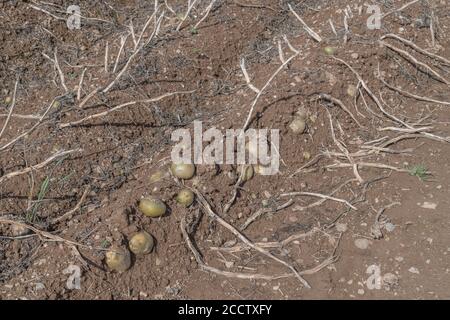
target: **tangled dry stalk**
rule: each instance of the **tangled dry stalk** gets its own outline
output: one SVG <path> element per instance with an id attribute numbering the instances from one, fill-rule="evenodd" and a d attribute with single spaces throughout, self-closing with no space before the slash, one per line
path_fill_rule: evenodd
<path id="1" fill-rule="evenodd" d="M 360 100 L 355 96 L 354 112 L 341 100 L 325 92 L 320 92 L 310 102 L 318 102 L 323 106 L 329 121 L 330 132 L 334 145 L 296 171 L 291 176 L 307 173 L 306 169 L 317 165 L 322 158 L 331 162 L 321 165 L 323 169 L 352 168 L 354 178 L 347 181 L 328 194 L 314 192 L 298 191 L 279 194 L 277 199 L 288 198 L 288 200 L 274 208 L 265 208 L 257 210 L 238 228 L 226 221 L 227 215 L 239 198 L 239 191 L 243 184 L 243 170 L 239 174 L 230 198 L 225 204 L 220 216 L 201 192 L 193 188 L 199 205 L 208 216 L 236 237 L 241 243 L 226 247 L 210 247 L 211 251 L 222 251 L 230 253 L 253 250 L 289 270 L 289 272 L 276 275 L 268 275 L 256 273 L 229 272 L 208 265 L 195 244 L 195 234 L 189 234 L 185 216 L 181 219 L 180 228 L 187 246 L 195 258 L 201 269 L 224 276 L 242 279 L 260 279 L 271 280 L 289 277 L 296 277 L 305 288 L 311 287 L 303 276 L 313 274 L 336 262 L 338 258 L 336 251 L 341 234 L 331 236 L 326 227 L 313 227 L 310 231 L 293 234 L 284 240 L 273 242 L 253 242 L 244 232 L 248 226 L 268 214 L 284 210 L 292 205 L 297 197 L 319 198 L 321 199 L 305 206 L 294 206 L 293 211 L 301 211 L 310 209 L 331 201 L 345 205 L 349 211 L 357 209 L 358 198 L 347 200 L 334 195 L 349 183 L 358 182 L 363 190 L 360 196 L 364 194 L 366 186 L 373 180 L 363 177 L 362 173 L 364 168 L 375 168 L 401 172 L 409 172 L 409 170 L 378 162 L 372 162 L 369 158 L 380 154 L 407 153 L 412 150 L 393 150 L 393 145 L 406 139 L 429 139 L 445 143 L 450 142 L 450 138 L 435 134 L 433 126 L 421 124 L 429 116 L 427 115 L 413 123 L 392 112 L 393 108 L 383 99 L 381 92 L 377 94 L 358 71 L 358 67 L 336 56 L 332 56 L 329 61 L 345 68 L 357 81 Z M 64 74 L 59 63 L 57 47 L 54 51 L 53 62 L 59 76 L 62 95 L 54 99 L 41 115 L 23 115 L 13 114 L 16 103 L 17 81 L 14 88 L 13 100 L 0 134 L 0 139 L 7 129 L 9 121 L 14 117 L 20 117 L 31 120 L 37 120 L 31 127 L 18 136 L 0 146 L 0 152 L 9 148 L 42 125 L 55 102 L 68 94 L 75 93 L 79 102 L 77 109 L 84 110 L 95 97 L 109 94 L 127 72 L 143 49 L 151 45 L 162 33 L 166 12 L 162 10 L 163 5 L 155 1 L 155 9 L 152 15 L 148 18 L 137 37 L 132 23 L 127 34 L 120 37 L 120 47 L 111 70 L 107 57 L 104 64 L 106 73 L 112 77 L 104 85 L 100 84 L 83 96 L 83 85 L 87 68 L 83 68 L 77 88 L 72 90 L 67 87 Z M 274 254 L 272 250 L 286 247 L 294 241 L 307 238 L 315 234 L 325 235 L 335 248 L 329 257 L 313 268 L 302 270 Z M 250 128 L 259 102 L 268 91 L 275 78 L 293 62 L 299 59 L 304 59 L 308 56 L 292 45 L 285 35 L 282 41 L 278 41 L 278 55 L 280 64 L 259 89 L 253 82 L 247 71 L 244 58 L 241 59 L 240 68 L 248 88 L 256 94 L 249 105 L 244 107 L 247 114 L 242 128 L 244 132 Z M 435 62 L 450 67 L 450 60 L 421 48 L 414 43 L 390 32 L 379 39 L 379 44 L 398 55 L 435 80 L 448 87 L 450 83 L 446 78 L 428 64 L 415 57 L 407 51 L 393 45 L 388 40 L 396 40 Z M 377 132 L 389 132 L 387 136 L 371 141 L 365 141 L 351 150 L 346 143 L 341 125 L 335 112 L 330 112 L 333 107 L 337 107 L 350 117 L 359 128 L 363 127 L 362 118 L 366 119 L 377 118 L 390 124 L 377 128 Z M 103 119 L 113 112 L 140 105 L 153 103 L 177 95 L 186 95 L 194 93 L 196 89 L 169 92 L 154 98 L 124 102 L 99 113 L 95 113 L 73 121 L 59 123 L 58 128 L 62 130 L 97 119 Z M 82 153 L 81 148 L 67 151 L 59 151 L 42 162 L 1 176 L 0 183 L 18 176 L 30 173 L 43 168 L 57 159 L 76 153 Z M 61 242 L 77 247 L 79 243 L 66 239 L 21 222 L 8 219 L 0 219 L 0 224 L 16 224 L 30 230 L 44 239 Z M 450 102 L 410 93 L 391 84 L 382 77 L 378 68 L 378 80 L 388 89 L 409 98 L 436 104 L 448 106 Z M 312 30 L 292 7 L 288 5 L 295 18 L 300 21 L 306 33 L 318 43 L 324 41 L 322 36 Z M 87 186 L 78 203 L 73 209 L 52 221 L 56 223 L 69 218 L 78 211 L 91 189 Z M 183 16 L 174 28 L 181 32 L 198 0 L 190 0 Z M 195 23 L 194 28 L 198 27 L 209 15 L 216 1 L 212 0 L 202 12 L 201 18 Z M 404 10 L 418 1 L 412 1 L 394 11 L 387 13 L 385 17 L 399 11 Z M 48 11 L 33 5 L 31 7 L 57 19 L 61 18 Z M 361 101 L 369 114 L 360 112 L 357 105 Z M 293 53 L 286 59 L 283 49 L 283 44 Z M 165 1 L 165 6 L 171 15 L 177 14 Z M 131 53 L 123 59 L 127 46 L 131 48 Z M 379 218 L 385 208 L 379 211 L 375 223 L 379 223 Z M 338 34 L 330 20 L 334 35 Z M 109 57 L 108 45 L 104 56 Z M 346 31 L 348 31 L 348 21 L 346 17 Z"/>

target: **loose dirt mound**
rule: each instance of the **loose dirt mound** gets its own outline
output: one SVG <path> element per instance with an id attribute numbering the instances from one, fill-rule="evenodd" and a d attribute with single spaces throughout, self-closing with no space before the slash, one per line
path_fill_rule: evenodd
<path id="1" fill-rule="evenodd" d="M 378 2 L 374 8 L 358 1 L 190 1 L 128 1 L 97 2 L 80 1 L 81 27 L 70 30 L 67 25 L 69 3 L 2 1 L 0 27 L 1 53 L 0 156 L 0 297 L 7 299 L 65 298 L 74 299 L 234 298 L 392 298 L 448 298 L 450 289 L 448 262 L 448 196 L 449 116 L 450 48 L 448 37 L 449 5 L 446 1 Z M 197 165 L 195 178 L 181 182 L 169 174 L 172 131 L 183 128 L 193 131 L 193 121 L 202 121 L 203 130 L 213 127 L 220 129 L 280 129 L 280 149 L 280 172 L 270 176 L 256 174 L 245 182 L 237 165 Z M 105 264 L 105 251 L 127 246 L 131 237 L 142 229 L 153 235 L 156 244 L 152 254 L 132 256 L 131 268 L 123 273 L 112 272 Z M 160 218 L 147 218 L 138 209 L 138 201 L 145 196 L 159 197 L 166 203 L 169 212 Z M 196 193 L 196 201 L 186 209 L 174 199 L 184 185 Z M 301 109 L 306 126 L 303 132 L 293 132 L 292 124 Z M 377 7 L 382 12 L 381 26 L 373 28 Z M 79 274 L 81 287 L 74 286 Z"/>

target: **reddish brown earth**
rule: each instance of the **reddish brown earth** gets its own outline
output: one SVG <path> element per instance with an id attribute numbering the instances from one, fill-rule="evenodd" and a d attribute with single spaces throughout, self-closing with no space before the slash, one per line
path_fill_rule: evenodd
<path id="1" fill-rule="evenodd" d="M 366 92 L 356 98 L 348 94 L 348 86 L 357 86 L 358 80 L 348 67 L 324 52 L 324 47 L 335 47 L 334 56 L 349 63 L 362 77 L 390 115 L 410 124 L 433 127 L 427 131 L 444 138 L 450 136 L 449 87 L 378 42 L 381 36 L 392 32 L 439 56 L 450 60 L 450 5 L 448 1 L 420 1 L 384 17 L 381 30 L 368 30 L 366 23 L 368 16 L 363 1 L 216 1 L 207 18 L 194 28 L 210 1 L 199 1 L 178 32 L 175 28 L 186 10 L 186 1 L 167 1 L 177 16 L 162 4 L 159 12 L 166 11 L 159 34 L 135 56 L 124 74 L 108 93 L 98 93 L 81 108 L 76 95 L 82 72 L 86 67 L 81 101 L 93 90 L 109 84 L 118 74 L 111 72 L 120 47 L 120 37 L 129 34 L 131 20 L 137 36 L 154 9 L 153 1 L 126 0 L 105 2 L 80 1 L 82 24 L 80 30 L 67 29 L 65 9 L 73 2 L 0 1 L 0 131 L 5 125 L 16 82 L 19 78 L 13 115 L 34 115 L 30 118 L 13 116 L 0 137 L 0 148 L 33 126 L 55 98 L 60 97 L 37 128 L 0 153 L 0 299 L 402 299 L 450 299 L 449 142 L 428 139 L 420 133 L 390 145 L 390 149 L 355 158 L 358 163 L 378 163 L 378 168 L 358 166 L 363 182 L 357 182 L 351 168 L 329 168 L 334 162 L 349 163 L 349 159 L 329 154 L 341 152 L 331 134 L 329 114 L 337 137 L 353 155 L 378 138 L 402 136 L 402 132 L 379 130 L 386 127 L 403 127 L 384 115 Z M 263 206 L 274 209 L 292 198 L 293 204 L 281 210 L 263 215 L 243 232 L 253 243 L 276 242 L 313 230 L 319 231 L 269 251 L 299 271 L 313 269 L 331 257 L 334 261 L 303 276 L 313 288 L 306 289 L 285 266 L 251 249 L 231 253 L 222 250 L 236 238 L 216 220 L 210 218 L 198 201 L 187 209 L 179 206 L 174 199 L 180 187 L 170 176 L 151 184 L 149 177 L 157 171 L 167 172 L 172 145 L 171 134 L 177 128 L 193 129 L 193 120 L 203 121 L 204 128 L 241 129 L 256 94 L 248 88 L 239 65 L 243 57 L 253 85 L 261 89 L 281 64 L 277 46 L 280 39 L 286 60 L 293 54 L 283 40 L 283 34 L 300 53 L 270 83 L 256 105 L 251 128 L 280 129 L 281 172 L 273 176 L 256 175 L 241 186 L 236 201 L 225 215 L 222 209 L 232 196 L 237 175 L 235 165 L 197 166 L 196 178 L 183 182 L 202 193 L 216 213 L 237 228 Z M 105 251 L 116 246 L 126 247 L 129 239 L 140 229 L 151 233 L 157 242 L 152 254 L 132 257 L 132 268 L 122 273 L 111 272 L 105 264 Z M 392 38 L 384 41 L 410 54 L 450 80 L 450 65 L 419 52 Z M 160 197 L 170 209 L 167 215 L 156 219 L 146 217 L 136 208 L 140 197 L 148 195 Z M 62 124 L 104 111 L 126 102 L 153 98 L 171 92 L 192 90 L 151 103 L 139 103 L 77 125 L 60 128 Z M 192 239 L 207 265 L 231 273 L 226 276 L 202 270 L 181 234 L 180 222 L 187 219 Z M 352 210 L 345 204 L 330 200 L 298 212 L 295 208 L 317 202 L 315 197 L 278 195 L 300 191 L 329 195 L 341 185 L 333 197 L 346 200 L 358 209 Z M 60 150 L 83 149 L 27 173 L 11 177 L 5 175 L 41 163 Z M 308 111 L 307 132 L 299 135 L 288 128 L 300 106 Z M 66 284 L 69 274 L 64 272 L 71 264 L 81 268 L 81 289 L 69 290 Z M 389 89 L 380 79 L 380 74 L 387 83 L 408 92 L 448 103 L 440 104 L 409 98 Z M 378 211 L 385 208 L 381 218 L 394 229 L 382 229 L 383 237 L 375 240 L 371 233 Z M 380 288 L 368 289 L 369 267 L 377 269 L 385 279 Z M 289 10 L 288 3 L 323 40 L 316 43 Z M 338 106 L 317 98 L 324 93 L 340 100 L 358 120 L 360 126 Z M 132 36 L 128 37 L 117 67 L 121 71 L 133 51 Z M 235 273 L 262 274 L 274 277 L 288 273 L 289 277 L 267 280 L 234 278 Z M 401 7 L 406 1 L 387 1 L 379 5 L 385 14 Z M 353 11 L 346 43 L 343 19 L 347 3 Z M 65 93 L 53 60 L 55 51 L 70 94 Z M 412 172 L 423 165 L 430 174 L 419 177 Z M 68 219 L 56 220 L 81 203 Z M 107 73 L 104 68 L 106 42 L 109 48 Z M 35 228 L 21 233 L 17 223 Z M 328 21 L 332 19 L 338 35 L 333 33 Z M 427 21 L 432 20 L 435 44 Z M 364 238 L 368 248 L 356 247 Z M 31 8 L 31 4 L 54 15 Z"/>

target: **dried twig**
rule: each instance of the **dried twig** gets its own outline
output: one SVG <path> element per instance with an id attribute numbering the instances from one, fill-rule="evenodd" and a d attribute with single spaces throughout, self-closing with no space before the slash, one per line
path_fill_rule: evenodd
<path id="1" fill-rule="evenodd" d="M 292 272 L 306 288 L 311 288 L 307 281 L 304 279 L 294 267 L 285 261 L 275 256 L 268 251 L 262 248 L 257 246 L 233 226 L 227 222 L 214 212 L 208 202 L 204 197 L 199 191 L 194 189 L 196 195 L 199 202 L 207 213 L 220 224 L 232 233 L 243 242 L 250 247 L 255 250 L 279 263 L 289 268 Z"/>
<path id="2" fill-rule="evenodd" d="M 155 102 L 174 95 L 181 94 L 187 94 L 195 92 L 195 91 L 187 91 L 175 92 L 167 93 L 158 97 L 144 100 L 140 100 L 132 101 L 118 105 L 112 108 L 102 112 L 88 116 L 79 120 L 61 124 L 59 126 L 60 128 L 64 128 L 80 124 L 87 121 L 98 118 L 103 117 L 111 113 L 119 110 L 123 108 L 127 107 L 141 103 L 150 103 Z"/>
<path id="3" fill-rule="evenodd" d="M 322 38 L 307 25 L 299 15 L 295 12 L 290 4 L 288 4 L 288 6 L 290 10 L 294 15 L 302 24 L 304 29 L 312 38 L 318 42 L 322 42 Z"/>
<path id="4" fill-rule="evenodd" d="M 434 70 L 431 67 L 424 63 L 419 61 L 414 57 L 406 51 L 398 48 L 386 42 L 382 41 L 380 41 L 382 45 L 396 52 L 411 63 L 415 65 L 420 71 L 424 72 L 421 68 L 422 68 L 425 69 L 427 74 L 431 74 L 438 80 L 448 85 L 450 84 L 450 82 Z M 420 69 L 419 66 L 421 67 Z"/>
<path id="5" fill-rule="evenodd" d="M 0 183 L 1 183 L 14 177 L 17 176 L 21 175 L 26 174 L 34 170 L 38 170 L 46 166 L 57 159 L 67 155 L 70 154 L 77 152 L 82 152 L 82 149 L 75 149 L 71 150 L 65 151 L 60 151 L 54 154 L 53 155 L 42 162 L 38 164 L 24 168 L 24 169 L 6 174 L 0 177 Z"/>
<path id="6" fill-rule="evenodd" d="M 88 185 L 82 195 L 79 201 L 74 208 L 70 210 L 62 215 L 54 219 L 53 218 L 52 224 L 58 223 L 59 222 L 68 218 L 71 218 L 73 214 L 79 210 L 81 210 L 80 209 L 82 205 L 89 193 L 91 189 L 90 185 Z"/>
<path id="7" fill-rule="evenodd" d="M 13 113 L 16 102 L 16 96 L 18 83 L 19 81 L 17 80 L 15 84 L 14 89 L 11 105 L 5 122 L 1 131 L 0 132 L 0 140 L 7 127 Z"/>

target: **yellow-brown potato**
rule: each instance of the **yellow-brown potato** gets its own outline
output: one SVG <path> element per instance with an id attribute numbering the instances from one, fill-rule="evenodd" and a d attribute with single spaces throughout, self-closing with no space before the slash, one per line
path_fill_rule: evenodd
<path id="1" fill-rule="evenodd" d="M 295 118 L 291 123 L 289 126 L 291 130 L 295 133 L 296 133 L 300 134 L 304 132 L 306 128 L 306 123 L 304 119 L 299 118 Z"/>
<path id="2" fill-rule="evenodd" d="M 139 205 L 139 209 L 145 216 L 152 217 L 159 217 L 165 214 L 167 208 L 165 204 L 165 203 L 158 199 L 154 198 L 144 198 L 140 200 Z"/>
<path id="3" fill-rule="evenodd" d="M 241 166 L 238 167 L 238 171 L 239 177 L 242 173 L 242 169 L 244 170 L 242 178 L 242 182 L 244 182 L 248 181 L 253 178 L 254 174 L 254 169 L 252 165 L 245 165 L 244 168 Z"/>
<path id="4" fill-rule="evenodd" d="M 154 240 L 152 236 L 148 233 L 145 231 L 141 231 L 133 236 L 130 240 L 129 243 L 129 247 L 131 251 L 132 252 L 137 255 L 142 254 L 146 254 L 152 251 L 154 246 Z"/>
<path id="5" fill-rule="evenodd" d="M 110 269 L 119 272 L 123 272 L 129 269 L 131 265 L 131 258 L 130 253 L 127 249 L 123 248 L 114 248 L 112 249 L 106 253 L 106 263 Z"/>
<path id="6" fill-rule="evenodd" d="M 195 166 L 192 164 L 177 164 L 173 163 L 170 169 L 173 175 L 178 178 L 186 180 L 190 179 L 194 176 L 195 172 Z"/>
<path id="7" fill-rule="evenodd" d="M 185 207 L 186 207 L 190 206 L 193 202 L 195 197 L 193 192 L 191 190 L 187 189 L 182 189 L 177 195 L 176 200 L 179 204 Z"/>

